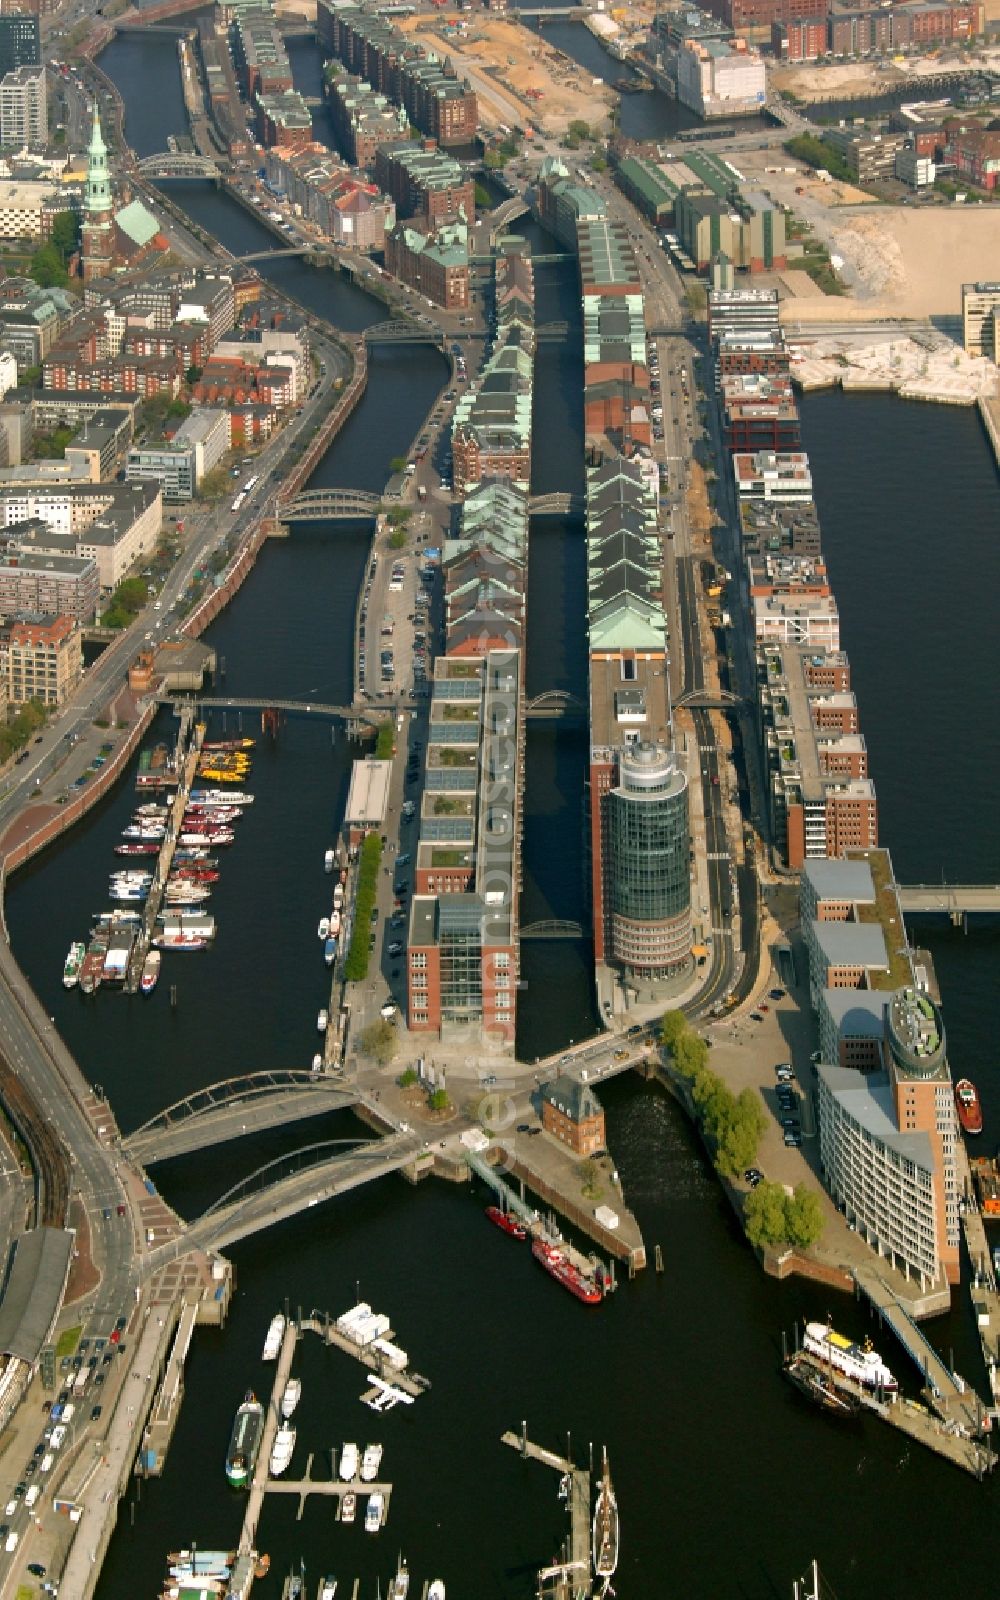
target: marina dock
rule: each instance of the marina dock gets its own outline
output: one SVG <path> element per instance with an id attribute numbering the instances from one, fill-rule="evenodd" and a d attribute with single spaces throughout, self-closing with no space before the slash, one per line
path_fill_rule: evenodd
<path id="1" fill-rule="evenodd" d="M 536 1461 L 558 1472 L 561 1477 L 560 1497 L 565 1499 L 570 1520 L 570 1531 L 559 1559 L 538 1573 L 538 1600 L 586 1600 L 594 1593 L 591 1554 L 591 1477 L 589 1469 L 580 1469 L 570 1460 L 533 1442 L 527 1437 L 526 1424 L 522 1423 L 520 1433 L 509 1430 L 502 1435 L 501 1443 L 519 1452 L 523 1460 Z"/>
<path id="2" fill-rule="evenodd" d="M 156 924 L 190 794 L 205 733 L 205 724 L 193 724 L 194 712 L 190 706 L 182 708 L 174 764 L 177 775 L 177 788 L 143 913 L 143 918 L 129 957 L 125 983 L 126 993 L 138 993 L 144 962 L 156 932 Z"/>
<path id="3" fill-rule="evenodd" d="M 337 1499 L 336 1518 L 340 1520 L 345 1496 L 350 1493 L 361 1499 L 379 1491 L 383 1497 L 382 1525 L 388 1518 L 389 1503 L 393 1486 L 384 1482 L 354 1480 L 346 1482 L 335 1478 L 325 1479 L 312 1477 L 314 1454 L 310 1453 L 307 1460 L 304 1478 L 296 1480 L 286 1480 L 282 1478 L 270 1478 L 266 1484 L 266 1492 L 271 1493 L 296 1495 L 299 1499 L 296 1520 L 301 1520 L 310 1494 L 324 1496 Z"/>
<path id="4" fill-rule="evenodd" d="M 430 1388 L 429 1380 L 416 1373 L 394 1367 L 385 1358 L 380 1350 L 367 1346 L 360 1345 L 339 1330 L 329 1317 L 321 1318 L 314 1313 L 300 1323 L 301 1329 L 319 1335 L 327 1345 L 332 1345 L 352 1357 L 391 1386 L 399 1389 L 412 1400 Z M 394 1341 L 396 1335 L 391 1327 L 385 1335 L 386 1341 Z"/>
<path id="5" fill-rule="evenodd" d="M 290 1318 L 286 1325 L 277 1359 L 274 1383 L 269 1401 L 265 1409 L 263 1431 L 238 1546 L 238 1556 L 252 1558 L 256 1547 L 257 1529 L 263 1507 L 265 1493 L 269 1485 L 268 1471 L 271 1452 L 280 1419 L 280 1400 L 289 1377 L 298 1333 L 295 1323 Z"/>

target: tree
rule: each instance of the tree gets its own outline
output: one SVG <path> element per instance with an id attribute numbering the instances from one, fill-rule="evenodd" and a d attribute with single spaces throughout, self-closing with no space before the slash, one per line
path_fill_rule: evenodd
<path id="1" fill-rule="evenodd" d="M 397 1031 L 391 1022 L 386 1019 L 378 1019 L 363 1030 L 359 1037 L 359 1048 L 363 1054 L 374 1059 L 382 1066 L 386 1065 L 393 1059 L 398 1043 Z"/>
<path id="2" fill-rule="evenodd" d="M 675 1009 L 664 1013 L 660 1025 L 660 1042 L 666 1049 L 673 1051 L 676 1044 L 687 1030 L 688 1024 L 684 1013 Z"/>
<path id="3" fill-rule="evenodd" d="M 451 1105 L 450 1097 L 445 1089 L 441 1088 L 433 1091 L 429 1098 L 429 1106 L 432 1112 L 443 1112 L 449 1110 Z"/>
<path id="4" fill-rule="evenodd" d="M 599 154 L 595 154 L 591 159 L 590 164 L 591 170 L 597 173 L 602 173 L 607 170 L 607 160 Z"/>
<path id="5" fill-rule="evenodd" d="M 474 192 L 475 204 L 478 209 L 485 210 L 490 210 L 492 203 L 490 193 L 488 189 L 482 184 L 477 182 L 474 187 Z"/>
<path id="6" fill-rule="evenodd" d="M 782 1185 L 765 1181 L 758 1184 L 747 1197 L 744 1206 L 744 1228 L 749 1242 L 757 1249 L 786 1242 L 786 1197 Z"/>
<path id="7" fill-rule="evenodd" d="M 399 474 L 403 472 L 407 464 L 406 456 L 396 456 L 390 459 L 389 466 L 391 474 Z"/>
<path id="8" fill-rule="evenodd" d="M 58 250 L 52 243 L 48 242 L 40 246 L 31 257 L 29 265 L 29 274 L 36 283 L 43 288 L 66 285 L 68 278 L 65 266 Z"/>
<path id="9" fill-rule="evenodd" d="M 196 383 L 201 379 L 203 369 L 199 366 L 195 365 L 190 365 L 186 370 L 185 377 L 186 381 L 190 386 Z"/>
<path id="10" fill-rule="evenodd" d="M 786 1235 L 791 1243 L 803 1248 L 808 1248 L 817 1242 L 821 1236 L 825 1225 L 820 1200 L 817 1192 L 803 1184 L 798 1184 L 791 1197 L 786 1197 Z"/>
<path id="11" fill-rule="evenodd" d="M 575 119 L 570 121 L 568 128 L 568 132 L 571 137 L 578 141 L 588 141 L 591 137 L 591 130 L 588 123 L 580 119 Z"/>
<path id="12" fill-rule="evenodd" d="M 397 1080 L 398 1086 L 404 1089 L 414 1087 L 418 1082 L 418 1075 L 415 1069 L 411 1067 L 404 1070 Z"/>
<path id="13" fill-rule="evenodd" d="M 674 1064 L 679 1072 L 689 1080 L 693 1080 L 706 1069 L 708 1057 L 708 1047 L 700 1037 L 688 1030 L 677 1042 L 673 1051 Z"/>
<path id="14" fill-rule="evenodd" d="M 68 210 L 55 215 L 51 229 L 51 242 L 58 253 L 64 265 L 79 248 L 80 242 L 80 221 L 76 212 Z"/>
<path id="15" fill-rule="evenodd" d="M 198 498 L 210 501 L 220 499 L 227 493 L 229 486 L 229 475 L 223 467 L 217 467 L 203 476 L 198 487 Z"/>
<path id="16" fill-rule="evenodd" d="M 719 1134 L 716 1155 L 716 1164 L 719 1171 L 731 1178 L 755 1162 L 760 1138 L 764 1130 L 765 1118 L 759 1099 L 753 1090 L 745 1089 L 738 1098 L 732 1099 L 728 1117 Z"/>
<path id="17" fill-rule="evenodd" d="M 403 528 L 396 528 L 389 537 L 388 543 L 390 548 L 394 550 L 399 550 L 405 547 L 407 540 L 407 536 Z"/>

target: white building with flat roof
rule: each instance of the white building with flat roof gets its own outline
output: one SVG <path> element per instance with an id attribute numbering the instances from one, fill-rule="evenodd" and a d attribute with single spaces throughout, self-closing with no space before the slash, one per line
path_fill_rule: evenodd
<path id="1" fill-rule="evenodd" d="M 381 832 L 386 817 L 392 768 L 392 762 L 373 758 L 365 758 L 354 763 L 352 771 L 346 807 L 344 824 L 349 846 L 357 846 L 369 832 Z"/>

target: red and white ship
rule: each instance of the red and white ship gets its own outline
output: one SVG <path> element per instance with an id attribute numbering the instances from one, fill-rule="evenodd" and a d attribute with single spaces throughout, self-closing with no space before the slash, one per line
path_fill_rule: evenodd
<path id="1" fill-rule="evenodd" d="M 957 1116 L 964 1133 L 968 1135 L 976 1135 L 982 1132 L 983 1122 L 981 1105 L 975 1085 L 965 1077 L 955 1083 L 955 1096 Z"/>
<path id="2" fill-rule="evenodd" d="M 580 1271 L 562 1251 L 542 1239 L 535 1239 L 532 1243 L 532 1254 L 542 1267 L 571 1293 L 586 1304 L 599 1304 L 603 1298 L 601 1290 L 593 1279 Z"/>
<path id="3" fill-rule="evenodd" d="M 497 1206 L 491 1205 L 486 1208 L 485 1214 L 490 1221 L 501 1230 L 518 1240 L 523 1241 L 527 1238 L 527 1230 L 517 1219 L 508 1212 Z"/>

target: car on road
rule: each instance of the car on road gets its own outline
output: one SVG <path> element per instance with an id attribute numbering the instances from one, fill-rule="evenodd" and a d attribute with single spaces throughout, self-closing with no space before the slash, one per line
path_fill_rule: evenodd
<path id="1" fill-rule="evenodd" d="M 531 1125 L 526 1123 L 517 1124 L 516 1131 L 519 1133 L 530 1133 L 531 1129 Z"/>
<path id="2" fill-rule="evenodd" d="M 783 1135 L 785 1147 L 800 1147 L 802 1142 L 800 1131 L 786 1128 Z"/>
<path id="3" fill-rule="evenodd" d="M 98 1403 L 92 1407 L 90 1415 L 90 1420 L 95 1421 L 99 1420 L 102 1414 L 103 1407 Z"/>
<path id="4" fill-rule="evenodd" d="M 781 988 L 774 988 L 769 991 L 769 998 L 773 1001 L 778 1001 L 785 997 L 785 991 Z"/>
<path id="5" fill-rule="evenodd" d="M 121 1329 L 116 1325 L 110 1336 L 110 1343 L 113 1345 L 118 1345 L 121 1340 Z"/>
<path id="6" fill-rule="evenodd" d="M 613 1052 L 613 1060 L 619 1062 L 629 1058 L 630 1053 L 626 1048 L 621 1048 Z"/>
<path id="7" fill-rule="evenodd" d="M 750 1013 L 750 1020 L 758 1023 L 763 1021 L 763 1017 L 760 1013 L 755 1011 Z"/>
<path id="8" fill-rule="evenodd" d="M 390 958 L 399 956 L 402 952 L 404 947 L 400 941 L 393 941 L 388 946 L 387 952 Z"/>
<path id="9" fill-rule="evenodd" d="M 41 1562 L 28 1562 L 26 1570 L 32 1575 L 39 1578 L 45 1578 L 47 1569 Z"/>

